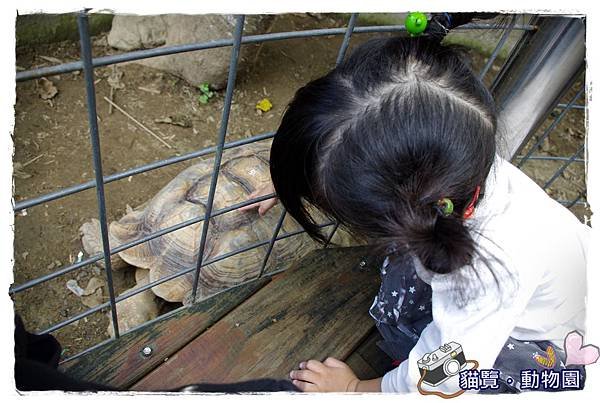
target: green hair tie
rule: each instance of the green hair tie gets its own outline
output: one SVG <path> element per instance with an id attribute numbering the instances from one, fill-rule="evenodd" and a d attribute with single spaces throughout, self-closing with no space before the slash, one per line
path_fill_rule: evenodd
<path id="1" fill-rule="evenodd" d="M 407 31 L 412 36 L 417 36 L 422 34 L 425 30 L 428 24 L 427 16 L 421 12 L 412 12 L 407 15 L 405 22 L 405 27 Z"/>
<path id="2" fill-rule="evenodd" d="M 438 212 L 440 212 L 444 217 L 448 217 L 452 214 L 454 210 L 454 206 L 452 201 L 448 198 L 443 198 L 439 200 L 438 200 L 437 204 Z"/>

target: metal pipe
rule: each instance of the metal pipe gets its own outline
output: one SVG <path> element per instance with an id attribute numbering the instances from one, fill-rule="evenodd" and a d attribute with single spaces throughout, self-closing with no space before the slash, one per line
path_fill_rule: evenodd
<path id="1" fill-rule="evenodd" d="M 98 67 L 155 57 L 194 51 L 218 48 L 233 45 L 233 39 L 220 39 L 206 42 L 178 45 L 134 51 L 116 55 L 105 56 L 93 59 L 93 66 Z M 242 44 L 250 44 L 281 40 L 334 35 L 341 35 L 346 33 L 346 28 L 330 28 L 265 34 L 246 36 L 242 39 Z M 20 82 L 42 77 L 82 70 L 83 64 L 79 61 L 25 71 L 16 73 L 16 81 Z M 406 31 L 404 25 L 390 25 L 388 26 L 379 26 L 357 27 L 353 32 L 360 33 L 367 33 L 400 32 Z M 470 23 L 455 29 L 452 31 L 467 30 L 482 30 L 495 29 L 496 27 L 491 24 Z M 532 25 L 516 25 L 514 29 L 529 31 L 536 28 Z"/>
<path id="2" fill-rule="evenodd" d="M 499 154 L 510 160 L 521 148 L 554 108 L 560 98 L 571 86 L 584 67 L 585 45 L 585 23 L 581 18 L 567 17 L 536 17 L 533 22 L 539 29 L 527 33 L 519 43 L 520 49 L 499 74 L 493 90 L 499 112 L 499 132 L 505 138 L 498 144 Z"/>
<path id="3" fill-rule="evenodd" d="M 97 198 L 103 253 L 109 293 L 110 303 L 115 338 L 119 337 L 117 316 L 111 266 L 105 201 L 100 144 L 96 108 L 96 99 L 94 83 L 94 68 L 92 64 L 92 55 L 87 12 L 83 11 L 78 14 L 77 21 L 80 35 L 81 49 L 81 56 L 85 78 L 87 102 L 88 117 L 90 129 L 90 138 L 92 149 L 95 176 L 96 182 Z"/>

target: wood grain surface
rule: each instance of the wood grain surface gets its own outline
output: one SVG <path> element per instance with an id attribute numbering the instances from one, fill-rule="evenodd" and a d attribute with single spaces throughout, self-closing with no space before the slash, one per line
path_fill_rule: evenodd
<path id="1" fill-rule="evenodd" d="M 329 355 L 344 360 L 373 329 L 374 323 L 367 312 L 379 285 L 379 271 L 376 257 L 369 257 L 369 247 L 344 248 L 320 249 L 312 252 L 280 275 L 278 279 L 262 288 L 251 297 L 226 315 L 134 385 L 132 390 L 166 390 L 193 383 L 211 382 L 216 383 L 233 382 L 261 378 L 287 378 L 290 370 L 295 369 L 300 361 L 310 359 L 322 360 Z M 361 260 L 367 263 L 360 265 Z"/>

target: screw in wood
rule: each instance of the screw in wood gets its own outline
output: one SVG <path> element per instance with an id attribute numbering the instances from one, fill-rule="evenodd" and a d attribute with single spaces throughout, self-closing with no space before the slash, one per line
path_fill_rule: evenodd
<path id="1" fill-rule="evenodd" d="M 147 346 L 143 348 L 142 353 L 145 357 L 147 357 L 151 356 L 153 351 L 151 347 Z"/>

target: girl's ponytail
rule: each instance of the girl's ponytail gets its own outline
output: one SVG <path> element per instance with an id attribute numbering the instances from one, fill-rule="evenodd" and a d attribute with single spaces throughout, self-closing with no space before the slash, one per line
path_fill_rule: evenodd
<path id="1" fill-rule="evenodd" d="M 455 215 L 445 216 L 438 213 L 433 207 L 405 217 L 404 228 L 397 228 L 400 237 L 407 250 L 418 258 L 426 268 L 435 273 L 442 274 L 448 274 L 470 263 L 475 253 L 475 245 L 463 219 Z"/>

